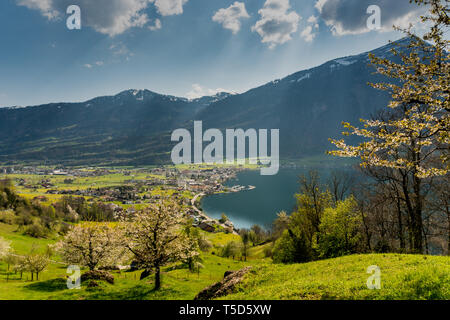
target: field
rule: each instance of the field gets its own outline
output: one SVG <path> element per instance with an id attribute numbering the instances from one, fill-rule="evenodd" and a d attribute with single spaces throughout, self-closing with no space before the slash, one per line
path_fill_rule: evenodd
<path id="1" fill-rule="evenodd" d="M 237 293 L 224 297 L 228 299 L 254 299 L 258 300 L 273 299 L 310 299 L 319 300 L 323 299 L 332 300 L 338 299 L 377 300 L 383 299 L 394 300 L 450 299 L 450 257 L 395 254 L 368 254 L 366 255 L 354 255 L 302 264 L 283 265 L 273 264 L 266 264 L 256 267 L 253 272 L 248 275 L 240 286 Z M 367 288 L 366 282 L 371 275 L 366 273 L 367 267 L 377 265 L 381 271 L 381 290 L 371 290 Z"/>
<path id="2" fill-rule="evenodd" d="M 57 194 L 48 194 L 46 193 L 49 188 L 46 188 L 39 186 L 39 182 L 45 180 L 52 185 L 51 189 L 60 190 L 85 190 L 91 188 L 113 187 L 125 185 L 127 180 L 143 180 L 151 178 L 165 179 L 165 177 L 158 175 L 154 175 L 146 173 L 134 172 L 129 175 L 113 171 L 111 174 L 88 177 L 72 177 L 52 175 L 20 174 L 9 174 L 6 176 L 2 176 L 15 181 L 24 180 L 26 185 L 36 186 L 38 187 L 29 188 L 19 184 L 16 188 L 17 193 L 23 197 L 29 199 L 39 196 L 44 196 L 48 199 L 41 203 L 49 205 L 63 197 L 63 195 Z M 72 180 L 72 182 L 68 183 L 67 179 Z M 88 199 L 91 197 L 86 197 L 84 198 Z"/>
<path id="3" fill-rule="evenodd" d="M 99 288 L 89 289 L 84 286 L 79 290 L 75 289 L 69 291 L 66 284 L 67 266 L 58 261 L 57 257 L 41 275 L 39 281 L 30 281 L 30 275 L 24 272 L 22 280 L 19 275 L 7 271 L 6 263 L 0 263 L 0 300 L 11 299 L 53 299 L 57 300 L 74 299 L 125 299 L 129 300 L 140 299 L 193 299 L 197 293 L 207 286 L 222 279 L 225 271 L 230 270 L 237 270 L 249 265 L 257 265 L 265 261 L 258 259 L 250 259 L 246 262 L 219 257 L 211 253 L 204 253 L 202 257 L 204 268 L 200 269 L 200 273 L 191 273 L 186 269 L 182 269 L 172 266 L 163 269 L 162 282 L 162 288 L 158 291 L 153 291 L 153 281 L 152 277 L 139 281 L 140 272 L 114 272 L 115 285 L 103 284 Z M 0 236 L 12 242 L 12 246 L 18 254 L 27 254 L 34 243 L 43 251 L 47 244 L 54 243 L 57 239 L 35 239 L 22 235 L 15 231 L 16 227 L 0 223 Z M 220 233 L 216 234 L 205 234 L 214 245 L 220 245 L 232 240 L 238 239 L 236 235 Z"/>
<path id="4" fill-rule="evenodd" d="M 450 257 L 392 254 L 354 255 L 302 264 L 283 265 L 272 263 L 270 259 L 264 259 L 262 253 L 265 246 L 251 247 L 248 262 L 219 257 L 211 251 L 202 255 L 204 268 L 198 273 L 192 273 L 178 265 L 163 268 L 162 287 L 159 291 L 153 291 L 153 278 L 139 280 L 140 272 L 114 272 L 115 285 L 103 283 L 98 288 L 88 288 L 83 283 L 81 289 L 68 290 L 66 285 L 67 267 L 56 258 L 40 276 L 39 281 L 30 281 L 30 275 L 25 272 L 21 280 L 19 275 L 8 271 L 6 263 L 0 263 L 0 300 L 8 299 L 17 300 L 28 299 L 73 300 L 118 299 L 135 300 L 146 299 L 155 300 L 162 299 L 189 300 L 194 298 L 197 293 L 207 286 L 221 280 L 225 271 L 241 269 L 246 266 L 253 266 L 252 270 L 238 287 L 237 292 L 222 299 L 389 299 L 450 299 Z M 26 254 L 35 242 L 43 251 L 47 244 L 53 243 L 58 239 L 34 239 L 17 233 L 14 226 L 0 224 L 0 236 L 10 241 L 18 254 Z M 366 273 L 367 267 L 375 264 L 381 268 L 381 290 L 369 290 L 366 285 L 367 278 L 371 275 Z M 232 240 L 238 240 L 236 235 L 221 233 L 202 233 L 215 245 L 222 245 Z"/>

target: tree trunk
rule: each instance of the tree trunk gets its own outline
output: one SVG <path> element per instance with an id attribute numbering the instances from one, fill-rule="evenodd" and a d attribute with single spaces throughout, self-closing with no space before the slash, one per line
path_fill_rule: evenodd
<path id="1" fill-rule="evenodd" d="M 366 245 L 368 250 L 371 251 L 372 251 L 371 244 L 371 233 L 367 224 L 365 215 L 364 214 L 364 207 L 363 207 L 358 211 L 360 211 L 364 228 L 364 230 L 366 237 Z"/>
<path id="2" fill-rule="evenodd" d="M 414 187 L 415 199 L 414 222 L 414 250 L 416 253 L 423 254 L 423 230 L 422 207 L 422 201 L 420 191 L 421 193 L 421 180 L 414 175 Z"/>
<path id="3" fill-rule="evenodd" d="M 422 202 L 421 185 L 422 181 L 417 175 L 417 168 L 415 167 L 412 173 L 413 190 L 414 202 L 414 219 L 413 224 L 414 232 L 414 248 L 413 248 L 416 253 L 423 254 L 423 227 L 422 208 L 423 200 Z M 420 152 L 413 152 L 412 157 L 413 162 L 421 162 L 421 156 Z M 413 139 L 412 147 L 415 148 L 417 143 Z"/>
<path id="4" fill-rule="evenodd" d="M 160 268 L 158 265 L 155 269 L 155 288 L 153 289 L 157 290 L 160 289 L 161 285 L 161 281 Z"/>
<path id="5" fill-rule="evenodd" d="M 397 203 L 397 209 L 398 229 L 398 233 L 400 244 L 400 248 L 402 252 L 404 252 L 406 247 L 404 236 L 403 225 L 402 219 L 401 202 L 399 194 L 398 195 L 398 191 L 396 195 L 397 197 L 396 201 Z"/>
<path id="6" fill-rule="evenodd" d="M 411 224 L 410 237 L 412 246 L 410 250 L 414 253 L 423 253 L 423 243 L 422 232 L 423 228 L 422 223 L 422 211 L 420 195 L 420 179 L 414 178 L 414 194 L 410 194 L 410 191 L 408 190 L 407 179 L 404 175 L 402 183 L 402 189 L 404 196 L 408 214 L 410 218 Z M 415 199 L 414 206 L 411 197 L 412 195 Z"/>

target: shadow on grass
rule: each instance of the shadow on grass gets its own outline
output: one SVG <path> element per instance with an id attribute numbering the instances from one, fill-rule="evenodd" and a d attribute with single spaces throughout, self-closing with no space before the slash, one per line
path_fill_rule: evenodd
<path id="1" fill-rule="evenodd" d="M 162 300 L 169 293 L 170 289 L 166 290 L 162 289 L 155 291 L 152 286 L 144 285 L 137 285 L 130 288 L 123 288 L 117 289 L 113 291 L 109 290 L 102 291 L 102 290 L 91 292 L 87 297 L 87 299 L 91 299 L 98 300 L 96 299 L 119 300 L 133 300 L 158 299 L 158 295 Z"/>
<path id="2" fill-rule="evenodd" d="M 58 279 L 53 279 L 29 284 L 23 287 L 25 288 L 25 289 L 34 291 L 47 292 L 53 292 L 60 291 L 66 289 L 67 289 L 67 282 L 66 280 L 61 278 L 56 278 Z"/>

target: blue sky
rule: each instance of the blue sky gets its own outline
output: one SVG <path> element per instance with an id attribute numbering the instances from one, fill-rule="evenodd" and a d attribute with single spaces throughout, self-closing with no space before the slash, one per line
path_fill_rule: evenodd
<path id="1" fill-rule="evenodd" d="M 251 0 L 244 1 L 208 0 L 4 0 L 0 2 L 0 106 L 29 105 L 65 101 L 82 101 L 101 95 L 111 95 L 130 88 L 147 89 L 161 93 L 193 98 L 223 90 L 241 92 L 300 70 L 316 66 L 328 60 L 373 49 L 403 36 L 391 29 L 393 23 L 402 25 L 415 19 L 419 13 L 417 6 L 409 5 L 407 0 Z M 80 5 L 82 30 L 67 30 L 66 20 L 69 16 L 65 11 L 70 4 Z M 377 4 L 381 10 L 381 25 L 379 30 L 370 30 L 366 28 L 367 6 Z"/>

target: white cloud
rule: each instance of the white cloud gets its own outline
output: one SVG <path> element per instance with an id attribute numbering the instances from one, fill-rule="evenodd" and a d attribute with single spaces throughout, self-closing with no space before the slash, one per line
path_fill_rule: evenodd
<path id="1" fill-rule="evenodd" d="M 312 42 L 315 37 L 315 33 L 313 33 L 313 28 L 312 26 L 308 26 L 301 32 L 300 36 L 307 42 Z"/>
<path id="2" fill-rule="evenodd" d="M 299 22 L 301 18 L 295 11 L 290 11 L 290 5 L 289 0 L 266 0 L 263 8 L 258 11 L 261 17 L 252 28 L 252 31 L 256 31 L 261 37 L 263 43 L 268 43 L 270 48 L 274 48 L 277 44 L 282 44 L 292 39 L 291 35 L 297 31 Z"/>
<path id="3" fill-rule="evenodd" d="M 155 19 L 154 23 L 155 24 L 148 27 L 151 31 L 155 31 L 158 30 L 162 28 L 162 24 L 160 19 Z"/>
<path id="4" fill-rule="evenodd" d="M 312 42 L 314 39 L 316 35 L 315 29 L 318 29 L 319 27 L 318 21 L 318 17 L 317 17 L 313 15 L 306 20 L 309 25 L 306 26 L 300 34 L 300 37 L 303 39 L 307 42 Z"/>
<path id="5" fill-rule="evenodd" d="M 232 91 L 220 88 L 215 89 L 211 89 L 204 87 L 199 84 L 193 84 L 192 86 L 192 90 L 187 93 L 186 96 L 189 99 L 194 99 L 206 96 L 212 96 L 217 94 L 218 93 L 224 92 L 233 93 Z"/>
<path id="6" fill-rule="evenodd" d="M 109 48 L 112 52 L 115 57 L 115 61 L 121 61 L 121 59 L 125 59 L 123 60 L 128 61 L 134 56 L 134 53 L 130 51 L 126 45 L 121 42 L 119 42 L 111 45 Z"/>
<path id="7" fill-rule="evenodd" d="M 249 18 L 250 17 L 246 10 L 244 2 L 237 2 L 237 1 L 227 8 L 223 8 L 217 11 L 212 18 L 212 20 L 221 24 L 226 29 L 231 30 L 233 34 L 238 33 L 241 27 L 241 19 Z"/>
<path id="8" fill-rule="evenodd" d="M 315 28 L 318 28 L 319 27 L 318 22 L 318 17 L 317 17 L 313 15 L 309 17 L 307 21 L 309 23 L 313 25 L 314 25 Z"/>
<path id="9" fill-rule="evenodd" d="M 157 8 L 158 13 L 162 15 L 163 16 L 178 15 L 183 13 L 183 5 L 189 1 L 187 0 L 148 0 L 153 3 L 154 3 L 156 8 Z"/>
<path id="10" fill-rule="evenodd" d="M 385 32 L 392 31 L 394 25 L 404 28 L 411 23 L 417 22 L 420 15 L 426 10 L 424 6 L 420 7 L 415 4 L 412 4 L 407 0 L 318 0 L 315 5 L 326 25 L 330 27 L 333 34 L 339 36 L 350 34 L 363 34 L 371 31 L 367 26 L 367 20 L 370 16 L 367 12 L 367 8 L 371 5 L 376 5 L 380 7 L 381 11 L 381 25 L 380 32 Z"/>
<path id="11" fill-rule="evenodd" d="M 325 4 L 328 0 L 317 0 L 316 5 L 315 3 L 315 8 L 320 12 L 322 12 L 322 9 Z"/>
<path id="12" fill-rule="evenodd" d="M 150 20 L 146 12 L 150 4 L 154 4 L 159 14 L 163 16 L 183 14 L 183 5 L 189 0 L 88 0 L 77 0 L 75 3 L 81 8 L 82 22 L 82 26 L 88 26 L 101 33 L 106 34 L 112 37 L 116 35 L 121 34 L 130 29 L 136 27 L 144 27 Z M 16 0 L 17 4 L 34 10 L 38 10 L 41 14 L 50 20 L 60 19 L 66 17 L 66 10 L 68 6 L 74 4 L 73 0 Z M 154 27 L 161 26 L 160 20 Z"/>
<path id="13" fill-rule="evenodd" d="M 95 67 L 100 67 L 104 65 L 104 62 L 102 61 L 97 61 L 94 63 L 87 63 L 83 65 L 86 68 L 91 69 Z"/>
<path id="14" fill-rule="evenodd" d="M 54 9 L 53 6 L 53 0 L 17 0 L 17 4 L 21 6 L 24 6 L 30 9 L 38 10 L 46 17 L 50 20 L 55 19 L 60 15 L 59 11 Z"/>

